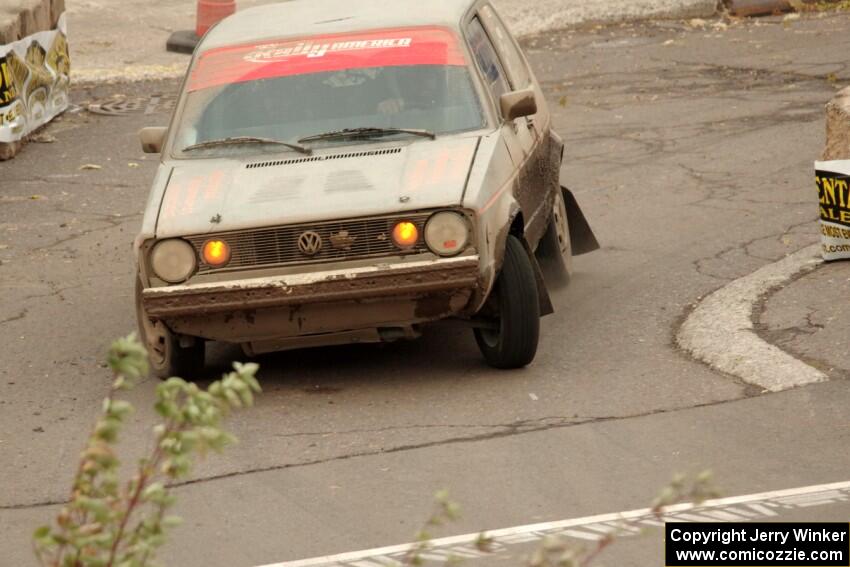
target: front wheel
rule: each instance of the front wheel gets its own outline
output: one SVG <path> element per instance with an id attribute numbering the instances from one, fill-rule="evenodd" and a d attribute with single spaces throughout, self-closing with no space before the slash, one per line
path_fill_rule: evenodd
<path id="1" fill-rule="evenodd" d="M 508 235 L 504 260 L 501 272 L 492 291 L 494 304 L 498 312 L 497 320 L 493 328 L 474 329 L 476 341 L 487 363 L 495 368 L 506 369 L 521 368 L 531 363 L 536 355 L 539 337 L 539 322 L 540 318 L 538 290 L 532 261 L 521 242 L 514 235 Z"/>
<path id="2" fill-rule="evenodd" d="M 141 279 L 136 280 L 136 304 L 139 338 L 147 349 L 151 373 L 161 379 L 166 379 L 173 376 L 178 376 L 190 381 L 194 379 L 203 371 L 205 359 L 205 342 L 199 338 L 194 338 L 189 346 L 181 346 L 179 337 L 160 321 L 149 318 L 144 310 L 142 299 L 142 288 Z"/>

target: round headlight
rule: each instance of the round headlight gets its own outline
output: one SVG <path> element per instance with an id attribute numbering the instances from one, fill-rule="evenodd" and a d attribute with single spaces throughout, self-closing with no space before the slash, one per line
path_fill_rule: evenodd
<path id="1" fill-rule="evenodd" d="M 169 283 L 180 283 L 189 278 L 195 270 L 197 262 L 195 251 L 188 242 L 178 239 L 169 239 L 157 243 L 152 250 L 150 259 L 153 272 L 161 279 Z"/>
<path id="2" fill-rule="evenodd" d="M 426 224 L 424 232 L 425 241 L 431 251 L 441 256 L 453 256 L 463 251 L 469 242 L 469 226 L 465 217 L 457 213 L 445 211 L 432 215 Z"/>

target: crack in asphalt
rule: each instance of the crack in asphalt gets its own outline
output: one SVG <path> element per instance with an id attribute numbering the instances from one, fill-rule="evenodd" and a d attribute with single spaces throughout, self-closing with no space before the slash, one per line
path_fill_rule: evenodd
<path id="1" fill-rule="evenodd" d="M 331 431 L 303 432 L 284 434 L 271 435 L 277 438 L 291 438 L 325 436 L 339 436 L 366 433 L 382 433 L 394 431 L 433 429 L 484 429 L 503 428 L 508 426 L 501 424 L 413 424 L 415 425 L 395 426 L 390 426 L 375 428 L 364 428 L 341 431 Z M 537 418 L 533 421 L 562 420 L 567 418 L 555 416 L 543 417 Z"/>
<path id="2" fill-rule="evenodd" d="M 818 312 L 816 308 L 806 307 L 807 312 L 804 317 L 805 323 L 785 327 L 770 329 L 762 320 L 770 300 L 777 292 L 800 279 L 811 274 L 809 269 L 796 275 L 788 283 L 765 294 L 754 307 L 754 328 L 759 336 L 768 342 L 775 344 L 799 359 L 806 359 L 806 355 L 796 353 L 794 348 L 793 341 L 802 336 L 811 336 L 825 328 L 824 324 L 815 322 L 813 318 Z M 813 365 L 818 368 L 823 365 Z"/>
<path id="3" fill-rule="evenodd" d="M 106 223 L 106 226 L 87 229 L 81 231 L 56 240 L 48 244 L 31 248 L 29 252 L 39 252 L 52 249 L 62 244 L 68 243 L 94 233 L 121 227 L 123 225 L 141 216 L 141 213 L 122 214 L 118 213 L 104 213 L 93 211 L 75 211 L 58 206 L 53 208 L 55 212 L 77 215 L 83 217 L 88 216 L 99 220 L 92 221 Z"/>
<path id="4" fill-rule="evenodd" d="M 115 228 L 124 223 L 119 223 L 117 224 L 109 224 L 109 225 L 96 228 L 87 229 L 53 241 L 51 243 L 36 247 L 34 247 L 29 250 L 30 253 L 41 252 L 51 250 L 63 244 L 66 244 L 97 232 L 107 231 Z"/>
<path id="5" fill-rule="evenodd" d="M 34 184 L 55 185 L 63 186 L 68 185 L 83 186 L 87 188 L 122 189 L 134 189 L 138 186 L 131 184 L 118 182 L 96 181 L 84 178 L 84 176 L 75 174 L 67 174 L 70 176 L 59 176 L 59 177 L 40 175 L 31 175 L 24 178 L 8 177 L 3 180 L 10 183 L 25 184 L 30 185 Z"/>
<path id="6" fill-rule="evenodd" d="M 751 95 L 754 90 L 767 90 L 773 96 L 777 95 L 777 85 L 792 89 L 808 85 L 819 89 L 824 88 L 833 91 L 834 72 L 818 75 L 812 75 L 780 69 L 776 67 L 756 68 L 739 67 L 701 62 L 691 62 L 651 57 L 651 61 L 658 64 L 657 73 L 648 78 L 644 70 L 622 71 L 616 74 L 615 80 L 610 73 L 587 73 L 580 75 L 570 75 L 568 81 L 562 78 L 545 80 L 540 83 L 553 97 L 566 91 L 575 93 L 584 90 L 605 90 L 608 99 L 620 96 L 641 96 L 656 95 L 663 96 L 665 100 L 691 99 L 695 96 L 710 95 L 714 98 L 749 103 L 753 100 L 744 95 Z M 601 101 L 596 95 L 589 102 L 592 107 L 614 110 L 620 107 L 609 102 Z M 847 70 L 847 63 L 836 63 L 843 75 Z M 798 104 L 799 98 L 795 97 L 785 102 Z"/>
<path id="7" fill-rule="evenodd" d="M 565 136 L 567 148 L 583 149 L 594 144 L 598 146 L 612 143 L 637 145 L 637 148 L 622 148 L 617 153 L 618 164 L 622 166 L 634 166 L 645 162 L 647 158 L 668 155 L 674 152 L 680 157 L 693 148 L 702 154 L 712 147 L 725 144 L 731 136 L 743 136 L 756 133 L 766 129 L 780 127 L 790 123 L 808 123 L 822 120 L 822 111 L 812 109 L 810 104 L 799 103 L 761 113 L 744 116 L 732 116 L 723 121 L 713 120 L 698 122 L 691 121 L 673 125 L 668 124 L 662 125 L 639 123 L 621 123 L 614 125 L 596 127 L 592 132 L 582 136 Z M 574 150 L 569 150 L 571 159 L 580 159 L 585 163 L 601 163 L 610 164 L 611 154 L 610 146 L 593 154 L 573 155 Z"/>
<path id="8" fill-rule="evenodd" d="M 12 183 L 16 183 L 22 185 L 35 185 L 39 184 L 50 185 L 59 185 L 64 186 L 68 185 L 83 186 L 87 188 L 118 189 L 133 189 L 137 187 L 129 184 L 102 182 L 93 182 L 85 180 L 76 180 L 65 178 L 58 178 L 54 179 L 33 177 L 24 179 L 18 178 L 9 178 L 3 180 Z"/>
<path id="9" fill-rule="evenodd" d="M 46 282 L 48 287 L 53 288 L 50 292 L 43 294 L 29 295 L 24 297 L 19 301 L 28 301 L 33 299 L 37 299 L 53 297 L 58 297 L 64 301 L 64 298 L 60 296 L 64 292 L 84 287 L 87 284 L 78 284 L 62 287 L 56 287 L 56 284 L 52 282 Z"/>
<path id="10" fill-rule="evenodd" d="M 628 142 L 638 147 L 618 152 L 618 162 L 623 165 L 636 165 L 651 156 L 664 155 L 675 146 L 678 154 L 684 153 L 682 146 L 695 141 L 703 154 L 710 147 L 725 143 L 731 135 L 742 136 L 793 123 L 805 123 L 823 120 L 821 107 L 799 98 L 799 88 L 806 83 L 813 87 L 805 91 L 814 94 L 833 90 L 831 74 L 809 75 L 776 67 L 758 68 L 739 67 L 716 64 L 653 59 L 663 66 L 650 80 L 643 71 L 619 73 L 613 81 L 610 73 L 590 73 L 571 77 L 569 86 L 562 80 L 543 82 L 552 99 L 569 87 L 571 93 L 586 93 L 589 99 L 583 104 L 579 94 L 577 106 L 622 112 L 625 105 L 615 99 L 625 96 L 637 97 L 655 95 L 667 101 L 703 95 L 718 100 L 737 100 L 742 103 L 751 103 L 753 90 L 768 90 L 771 100 L 782 106 L 754 114 L 731 117 L 727 119 L 659 126 L 651 124 L 621 123 L 595 127 L 590 134 L 565 138 L 569 146 L 580 148 L 595 144 Z M 610 160 L 610 147 L 595 154 L 577 156 L 584 162 L 609 164 Z M 786 100 L 776 89 L 777 85 L 798 89 L 798 96 Z M 595 91 L 604 89 L 607 100 L 601 99 Z M 705 136 L 714 136 L 718 140 L 708 142 Z M 848 67 L 843 64 L 841 73 Z"/>
<path id="11" fill-rule="evenodd" d="M 751 67 L 729 65 L 707 62 L 698 62 L 675 60 L 660 60 L 654 58 L 651 60 L 661 63 L 671 62 L 677 66 L 690 67 L 695 67 L 707 70 L 706 75 L 727 79 L 727 83 L 739 85 L 740 76 L 747 76 L 754 81 L 758 81 L 767 87 L 776 86 L 764 79 L 779 79 L 785 84 L 797 84 L 801 82 L 813 82 L 826 83 L 831 89 L 834 80 L 833 76 L 848 72 L 848 65 L 847 61 L 821 62 L 819 66 L 828 65 L 833 65 L 840 68 L 837 73 L 833 71 L 823 74 L 811 74 L 798 71 L 780 69 L 789 63 L 779 63 L 773 66 Z"/>
<path id="12" fill-rule="evenodd" d="M 770 329 L 762 320 L 768 307 L 768 303 L 778 292 L 812 273 L 815 267 L 799 272 L 782 285 L 774 288 L 765 293 L 753 306 L 753 328 L 757 335 L 767 342 L 775 345 L 793 357 L 819 370 L 828 376 L 830 381 L 839 380 L 850 380 L 850 371 L 836 367 L 799 350 L 792 342 L 802 336 L 812 336 L 826 326 L 812 320 L 818 310 L 810 308 L 805 316 L 806 326 L 798 325 L 777 329 Z"/>
<path id="13" fill-rule="evenodd" d="M 812 319 L 819 311 L 808 307 L 805 317 L 805 325 L 797 325 L 789 327 L 776 329 L 770 329 L 763 320 L 770 301 L 779 291 L 812 274 L 816 267 L 798 273 L 782 285 L 768 291 L 753 305 L 753 327 L 757 335 L 767 342 L 774 344 L 790 355 L 819 370 L 828 376 L 831 381 L 838 380 L 850 380 L 850 370 L 840 368 L 814 357 L 810 354 L 801 350 L 794 344 L 795 340 L 801 337 L 814 335 L 826 326 Z"/>
<path id="14" fill-rule="evenodd" d="M 760 261 L 773 262 L 777 260 L 777 257 L 769 257 L 759 256 L 751 252 L 750 248 L 757 242 L 774 239 L 779 239 L 792 233 L 793 229 L 813 224 L 818 219 L 814 218 L 785 226 L 787 227 L 781 231 L 763 236 L 755 237 L 742 243 L 726 247 L 713 254 L 696 259 L 691 261 L 692 266 L 697 273 L 703 276 L 726 282 L 736 279 L 741 276 L 723 276 L 707 271 L 711 269 L 704 265 L 712 261 L 723 261 L 723 257 L 734 252 L 741 252 L 747 257 Z"/>
<path id="15" fill-rule="evenodd" d="M 792 206 L 797 205 L 811 205 L 811 200 L 799 201 L 782 199 L 772 195 L 766 199 L 759 199 L 746 196 L 746 183 L 740 180 L 736 181 L 732 179 L 732 174 L 727 171 L 701 171 L 694 167 L 679 163 L 678 167 L 684 170 L 694 183 L 698 185 L 697 189 L 707 194 L 686 205 L 725 212 L 734 211 L 742 211 L 741 203 L 750 204 L 761 208 L 768 204 L 773 205 L 779 204 Z M 786 169 L 797 170 L 796 165 L 791 165 L 785 168 L 773 170 L 774 175 L 781 178 L 781 173 Z M 729 203 L 729 208 L 707 203 L 714 201 Z"/>
<path id="16" fill-rule="evenodd" d="M 0 325 L 19 320 L 24 319 L 28 313 L 28 309 L 22 309 L 19 313 L 15 315 L 2 320 L 0 320 Z"/>
<path id="17" fill-rule="evenodd" d="M 373 450 L 360 451 L 324 458 L 298 462 L 247 468 L 169 484 L 169 488 L 178 488 L 256 474 L 307 467 L 348 460 L 360 457 L 369 457 L 457 444 L 474 443 L 562 429 L 571 427 L 635 419 L 723 405 L 740 401 L 759 395 L 759 393 L 750 391 L 739 397 L 701 403 L 690 406 L 670 408 L 662 408 L 621 416 L 602 416 L 582 418 L 550 417 L 520 420 L 510 424 L 471 426 L 500 429 L 498 431 L 395 446 Z M 68 499 L 55 499 L 28 503 L 8 504 L 0 504 L 0 511 L 27 510 L 65 504 L 69 503 Z M 400 428 L 386 428 L 390 430 Z"/>

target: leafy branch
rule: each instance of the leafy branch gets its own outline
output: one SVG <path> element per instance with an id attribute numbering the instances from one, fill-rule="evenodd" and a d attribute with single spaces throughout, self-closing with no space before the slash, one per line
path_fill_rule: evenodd
<path id="1" fill-rule="evenodd" d="M 460 506 L 450 499 L 448 491 L 440 489 L 435 496 L 434 509 L 422 528 L 416 533 L 416 541 L 400 561 L 403 566 L 423 566 L 422 554 L 430 549 L 432 537 L 431 530 L 449 523 L 458 519 L 460 514 Z"/>
<path id="2" fill-rule="evenodd" d="M 114 378 L 100 415 L 84 449 L 73 483 L 70 501 L 60 510 L 53 526 L 42 526 L 34 533 L 34 549 L 39 562 L 46 567 L 143 567 L 152 565 L 157 549 L 163 545 L 167 530 L 179 524 L 180 519 L 167 513 L 176 501 L 169 488 L 169 484 L 188 475 L 194 457 L 206 455 L 209 451 L 220 452 L 236 439 L 221 428 L 221 422 L 232 410 L 253 405 L 254 394 L 261 391 L 256 375 L 258 365 L 234 363 L 234 370 L 204 389 L 175 376 L 157 386 L 155 409 L 162 421 L 153 428 L 154 443 L 150 454 L 140 459 L 131 478 L 122 484 L 119 477 L 120 462 L 114 451 L 121 431 L 134 408 L 128 401 L 117 399 L 117 393 L 129 389 L 148 372 L 147 352 L 133 335 L 113 342 L 108 355 L 108 363 Z"/>

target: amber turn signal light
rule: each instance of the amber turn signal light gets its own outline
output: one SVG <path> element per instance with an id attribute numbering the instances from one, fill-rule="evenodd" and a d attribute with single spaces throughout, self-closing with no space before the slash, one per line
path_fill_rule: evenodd
<path id="1" fill-rule="evenodd" d="M 219 267 L 223 266 L 229 262 L 231 258 L 231 250 L 229 245 L 225 242 L 221 240 L 209 240 L 204 244 L 202 253 L 204 261 L 207 264 L 214 267 Z"/>
<path id="2" fill-rule="evenodd" d="M 392 234 L 395 244 L 400 248 L 405 249 L 410 248 L 416 245 L 419 239 L 419 230 L 414 223 L 407 221 L 402 221 L 395 225 Z"/>

